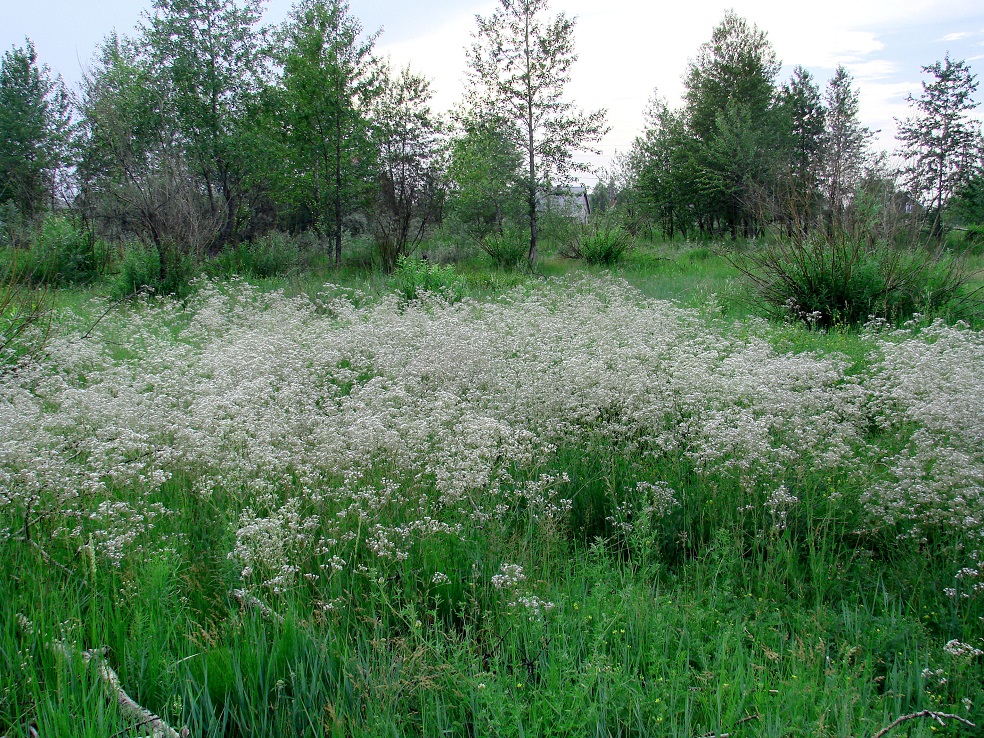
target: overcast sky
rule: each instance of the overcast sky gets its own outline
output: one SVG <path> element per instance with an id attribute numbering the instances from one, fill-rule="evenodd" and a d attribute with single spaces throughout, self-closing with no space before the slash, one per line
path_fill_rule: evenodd
<path id="1" fill-rule="evenodd" d="M 895 118 L 908 115 L 906 95 L 921 93 L 922 67 L 941 59 L 948 50 L 953 59 L 966 59 L 977 73 L 984 71 L 984 3 L 979 0 L 830 0 L 819 3 L 794 3 L 787 0 L 738 0 L 722 3 L 699 0 L 553 0 L 551 11 L 577 16 L 576 45 L 580 60 L 573 69 L 568 97 L 585 109 L 607 108 L 611 131 L 602 144 L 602 165 L 617 151 L 625 151 L 643 127 L 643 112 L 655 89 L 673 105 L 679 104 L 685 67 L 729 7 L 765 31 L 784 65 L 781 78 L 786 79 L 798 63 L 808 68 L 824 84 L 838 63 L 845 65 L 861 91 L 861 120 L 878 133 L 878 144 L 890 151 L 894 146 Z M 396 66 L 409 65 L 432 80 L 435 109 L 447 110 L 460 99 L 466 47 L 470 43 L 476 14 L 490 15 L 498 3 L 473 0 L 350 0 L 351 11 L 368 31 L 383 29 L 376 49 Z M 0 0 L 0 50 L 23 45 L 25 36 L 34 41 L 41 61 L 74 85 L 102 39 L 112 30 L 129 35 L 151 0 Z M 294 0 L 268 0 L 265 21 L 277 24 L 285 19 Z"/>

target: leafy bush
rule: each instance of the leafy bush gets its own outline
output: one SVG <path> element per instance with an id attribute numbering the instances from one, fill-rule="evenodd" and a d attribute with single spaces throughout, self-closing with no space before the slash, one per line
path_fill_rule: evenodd
<path id="1" fill-rule="evenodd" d="M 632 245 L 632 240 L 629 234 L 621 227 L 604 225 L 589 228 L 576 242 L 574 246 L 576 257 L 584 259 L 587 264 L 610 266 L 617 263 Z"/>
<path id="2" fill-rule="evenodd" d="M 505 269 L 514 269 L 523 263 L 527 258 L 529 250 L 529 242 L 523 231 L 507 229 L 500 233 L 495 233 L 485 236 L 480 243 L 482 249 L 491 259 L 494 266 Z"/>
<path id="3" fill-rule="evenodd" d="M 390 283 L 406 300 L 413 300 L 421 297 L 423 293 L 431 293 L 439 295 L 450 302 L 460 301 L 464 297 L 465 281 L 456 271 L 453 265 L 440 265 L 415 257 L 399 257 Z"/>
<path id="4" fill-rule="evenodd" d="M 221 252 L 210 264 L 212 273 L 216 276 L 223 275 L 227 276 L 238 275 L 265 278 L 286 274 L 302 267 L 302 254 L 297 242 L 287 234 L 275 232 L 256 239 L 249 243 L 242 243 Z"/>
<path id="5" fill-rule="evenodd" d="M 112 285 L 112 295 L 118 299 L 133 295 L 145 288 L 149 288 L 157 293 L 182 297 L 188 293 L 190 280 L 195 276 L 196 267 L 193 259 L 176 248 L 167 246 L 157 247 L 140 242 L 133 242 L 126 245 Z"/>
<path id="6" fill-rule="evenodd" d="M 538 218 L 538 238 L 540 251 L 544 253 L 557 252 L 561 253 L 577 242 L 583 230 L 583 224 L 580 219 L 565 212 L 549 211 L 540 214 Z"/>
<path id="7" fill-rule="evenodd" d="M 90 282 L 98 276 L 99 266 L 96 249 L 97 243 L 90 233 L 78 227 L 69 216 L 53 215 L 45 219 L 37 235 L 32 252 L 35 278 L 49 284 L 81 284 Z"/>
<path id="8" fill-rule="evenodd" d="M 729 261 L 749 279 L 755 301 L 772 316 L 794 317 L 812 327 L 828 328 L 834 325 L 859 326 L 874 317 L 898 323 L 918 312 L 968 318 L 977 307 L 975 292 L 968 288 L 969 276 L 958 259 L 916 248 L 897 248 L 878 241 L 841 234 L 832 237 L 816 233 L 804 238 L 777 241 L 758 250 L 729 256 Z"/>

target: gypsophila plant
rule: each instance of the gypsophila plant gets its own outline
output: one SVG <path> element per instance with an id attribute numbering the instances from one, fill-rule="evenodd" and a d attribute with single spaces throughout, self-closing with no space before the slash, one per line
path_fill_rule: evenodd
<path id="1" fill-rule="evenodd" d="M 982 338 L 968 327 L 921 320 L 897 329 L 878 321 L 847 339 L 756 319 L 733 324 L 645 296 L 612 278 L 570 278 L 518 286 L 486 301 L 361 294 L 329 286 L 316 296 L 265 292 L 241 280 L 199 283 L 183 302 L 142 292 L 111 311 L 106 298 L 60 316 L 43 356 L 0 375 L 0 645 L 11 657 L 0 673 L 0 731 L 68 734 L 79 719 L 109 735 L 135 727 L 111 709 L 96 669 L 75 672 L 84 652 L 115 670 L 128 693 L 164 720 L 200 735 L 380 734 L 381 726 L 419 732 L 416 714 L 452 733 L 469 720 L 479 734 L 514 734 L 550 724 L 556 735 L 630 731 L 642 723 L 679 736 L 721 733 L 749 723 L 822 732 L 836 713 L 843 734 L 874 734 L 897 715 L 934 707 L 978 724 L 984 699 L 979 617 L 984 616 Z"/>

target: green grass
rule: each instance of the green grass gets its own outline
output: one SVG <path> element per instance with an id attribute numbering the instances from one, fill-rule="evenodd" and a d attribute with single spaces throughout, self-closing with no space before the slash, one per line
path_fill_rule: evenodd
<path id="1" fill-rule="evenodd" d="M 984 725 L 984 657 L 951 657 L 941 647 L 952 639 L 981 646 L 983 603 L 946 595 L 968 540 L 946 535 L 920 541 L 866 529 L 857 501 L 867 485 L 886 474 L 881 465 L 832 473 L 799 466 L 749 487 L 736 475 L 699 469 L 680 453 L 641 454 L 633 437 L 613 439 L 600 428 L 587 442 L 558 448 L 548 460 L 512 471 L 516 487 L 545 475 L 568 475 L 573 509 L 565 519 L 546 525 L 521 507 L 505 526 L 473 527 L 460 536 L 434 534 L 411 546 L 406 560 L 383 562 L 368 555 L 361 523 L 353 520 L 345 555 L 354 565 L 279 595 L 263 596 L 278 618 L 238 602 L 232 592 L 243 584 L 238 566 L 228 558 L 245 490 L 218 485 L 203 495 L 195 487 L 199 469 L 179 470 L 152 498 L 172 510 L 149 535 L 166 544 L 129 554 L 117 569 L 53 533 L 53 523 L 38 518 L 28 541 L 21 522 L 0 517 L 12 534 L 0 540 L 0 735 L 89 736 L 137 735 L 136 728 L 105 695 L 96 668 L 66 662 L 51 646 L 60 641 L 78 649 L 103 647 L 128 694 L 175 727 L 187 725 L 193 736 L 523 736 L 868 736 L 905 714 L 926 709 L 954 713 Z M 623 278 L 647 297 L 678 301 L 738 337 L 761 335 L 779 352 L 845 356 L 853 374 L 867 371 L 874 347 L 872 337 L 848 330 L 811 331 L 799 325 L 754 323 L 741 303 L 736 271 L 712 248 L 644 244 L 608 271 L 552 256 L 537 273 L 493 270 L 480 261 L 457 265 L 473 299 L 492 299 L 515 286 L 583 270 Z M 260 290 L 313 295 L 328 281 L 378 299 L 389 291 L 388 278 L 352 263 L 341 270 L 258 279 Z M 488 583 L 505 561 L 522 565 L 531 590 L 552 608 L 537 612 L 511 602 Z M 661 479 L 679 493 L 679 507 L 660 519 L 648 520 L 631 490 L 639 479 Z M 762 511 L 742 513 L 744 503 L 781 482 L 801 500 L 782 525 Z M 58 290 L 55 305 L 82 325 L 99 317 L 105 303 L 90 303 L 88 290 Z M 953 721 L 911 720 L 893 736 L 979 735 Z M 405 470 L 379 463 L 365 484 L 401 477 Z M 883 436 L 874 428 L 860 443 L 892 449 L 906 441 Z M 296 479 L 273 493 L 269 506 L 302 489 Z M 143 499 L 141 489 L 114 489 L 118 499 Z"/>

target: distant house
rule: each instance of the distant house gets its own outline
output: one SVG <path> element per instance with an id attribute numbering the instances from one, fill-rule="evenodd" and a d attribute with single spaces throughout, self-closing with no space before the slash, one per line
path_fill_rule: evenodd
<path id="1" fill-rule="evenodd" d="M 542 211 L 563 213 L 583 223 L 587 222 L 590 211 L 587 188 L 583 185 L 557 187 L 548 194 L 540 197 L 539 206 Z"/>

